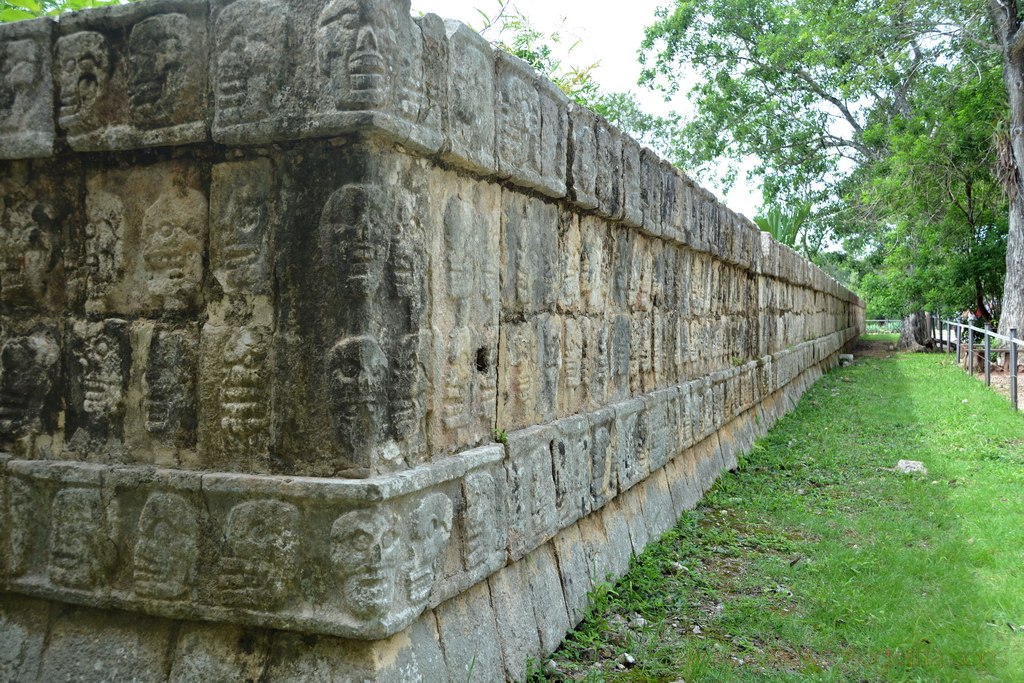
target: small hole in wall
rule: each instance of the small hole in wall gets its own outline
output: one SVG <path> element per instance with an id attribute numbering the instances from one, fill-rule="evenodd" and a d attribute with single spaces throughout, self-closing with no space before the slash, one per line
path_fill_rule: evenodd
<path id="1" fill-rule="evenodd" d="M 476 353 L 476 368 L 478 372 L 483 373 L 487 372 L 489 368 L 489 355 L 487 347 L 480 347 Z"/>

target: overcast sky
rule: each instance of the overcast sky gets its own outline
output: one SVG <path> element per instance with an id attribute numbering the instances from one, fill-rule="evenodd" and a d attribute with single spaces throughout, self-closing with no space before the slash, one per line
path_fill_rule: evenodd
<path id="1" fill-rule="evenodd" d="M 547 34 L 557 32 L 561 37 L 563 46 L 576 45 L 563 61 L 566 65 L 583 66 L 600 62 L 593 75 L 605 91 L 634 91 L 647 111 L 661 114 L 674 107 L 684 114 L 688 108 L 685 97 L 680 94 L 673 103 L 665 103 L 661 95 L 635 85 L 640 73 L 637 53 L 646 26 L 653 23 L 656 8 L 668 4 L 671 0 L 634 0 L 620 5 L 625 11 L 602 10 L 593 0 L 513 0 L 515 5 L 537 30 Z M 492 16 L 499 12 L 498 0 L 412 0 L 413 13 L 432 12 L 446 18 L 458 19 L 477 29 L 484 23 L 478 9 Z M 730 207 L 751 217 L 757 212 L 761 199 L 759 191 L 748 189 L 741 178 L 725 200 Z"/>

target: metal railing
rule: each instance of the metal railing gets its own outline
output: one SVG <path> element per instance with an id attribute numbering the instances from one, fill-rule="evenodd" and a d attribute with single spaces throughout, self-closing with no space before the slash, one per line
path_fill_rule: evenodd
<path id="1" fill-rule="evenodd" d="M 983 362 L 986 386 L 991 386 L 992 354 L 1002 357 L 1004 368 L 1008 364 L 1010 384 L 1010 399 L 1014 409 L 1018 410 L 1018 360 L 1020 356 L 1018 347 L 1024 347 L 1024 340 L 1018 338 L 1016 328 L 1011 328 L 1009 336 L 1000 335 L 993 331 L 988 323 L 982 328 L 952 320 L 942 320 L 936 316 L 929 316 L 929 323 L 932 339 L 944 344 L 947 353 L 952 353 L 952 346 L 956 347 L 957 365 L 961 363 L 964 343 L 966 346 L 968 370 L 973 377 L 976 356 L 979 352 L 983 355 L 979 360 Z M 982 347 L 978 348 L 975 341 L 979 334 Z M 993 340 L 1006 343 L 993 348 Z"/>

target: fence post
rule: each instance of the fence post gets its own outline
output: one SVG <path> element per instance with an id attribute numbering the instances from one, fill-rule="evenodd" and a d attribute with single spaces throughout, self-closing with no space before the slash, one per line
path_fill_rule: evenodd
<path id="1" fill-rule="evenodd" d="M 1010 340 L 1010 360 L 1012 371 L 1010 378 L 1010 386 L 1011 400 L 1014 410 L 1018 410 L 1017 375 L 1017 357 L 1016 328 L 1011 328 L 1009 332 Z"/>
<path id="2" fill-rule="evenodd" d="M 960 323 L 955 323 L 956 333 L 957 338 L 956 351 L 956 360 L 958 366 L 961 362 L 962 350 L 961 339 L 962 333 L 962 329 Z"/>
<path id="3" fill-rule="evenodd" d="M 986 386 L 991 386 L 991 360 L 990 356 L 991 352 L 991 338 L 989 334 L 991 327 L 990 323 L 985 323 L 985 380 Z"/>
<path id="4" fill-rule="evenodd" d="M 968 341 L 968 365 L 970 374 L 973 376 L 974 372 L 974 348 L 973 331 L 972 327 L 969 323 L 967 327 Z"/>

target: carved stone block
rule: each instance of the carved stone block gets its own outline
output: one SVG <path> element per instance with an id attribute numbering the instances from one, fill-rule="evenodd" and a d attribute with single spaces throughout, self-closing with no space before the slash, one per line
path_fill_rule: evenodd
<path id="1" fill-rule="evenodd" d="M 581 412 L 586 406 L 586 380 L 585 351 L 589 351 L 584 327 L 577 318 L 564 318 L 561 382 L 558 393 L 558 414 L 563 416 Z"/>
<path id="2" fill-rule="evenodd" d="M 542 315 L 536 320 L 538 341 L 540 380 L 538 399 L 538 411 L 541 422 L 549 422 L 557 417 L 558 395 L 562 377 L 563 347 L 563 326 L 560 318 L 550 315 Z"/>
<path id="3" fill-rule="evenodd" d="M 503 222 L 501 251 L 502 275 L 501 285 L 503 314 L 522 313 L 534 313 L 550 309 L 558 298 L 558 292 L 556 271 L 557 262 L 555 249 L 543 246 L 558 244 L 558 213 L 557 206 L 515 192 L 505 191 L 502 195 L 502 212 Z"/>
<path id="4" fill-rule="evenodd" d="M 272 163 L 266 159 L 218 164 L 213 167 L 210 195 L 210 261 L 212 273 L 223 292 L 231 299 L 250 299 L 255 296 L 269 296 L 272 291 L 272 226 L 276 219 L 274 197 L 275 190 Z"/>
<path id="5" fill-rule="evenodd" d="M 75 202 L 81 187 L 75 164 L 53 166 L 42 162 L 17 161 L 4 163 L 0 168 L 0 307 L 7 309 L 30 309 L 36 311 L 61 311 L 68 302 L 67 268 L 74 268 L 80 255 L 73 249 L 71 232 L 80 218 Z"/>
<path id="6" fill-rule="evenodd" d="M 557 254 L 557 263 L 555 277 L 557 296 L 557 309 L 563 313 L 582 312 L 580 292 L 581 272 L 581 243 L 580 216 L 575 212 L 562 207 L 559 212 Z"/>
<path id="7" fill-rule="evenodd" d="M 475 575 L 486 575 L 504 565 L 507 542 L 507 529 L 501 497 L 504 492 L 504 472 L 498 473 L 481 469 L 466 476 L 462 485 L 465 507 L 461 518 L 464 549 L 464 566 L 466 571 Z"/>
<path id="8" fill-rule="evenodd" d="M 120 449 L 124 439 L 124 420 L 127 403 L 132 354 L 129 324 L 122 319 L 109 319 L 96 323 L 76 321 L 73 326 L 69 346 L 66 432 L 69 436 L 68 447 L 83 453 Z"/>
<path id="9" fill-rule="evenodd" d="M 527 563 L 523 562 L 514 562 L 487 579 L 500 641 L 506 680 L 522 680 L 527 675 L 526 662 L 536 652 L 540 651 L 541 645 L 537 625 L 537 616 L 531 594 Z"/>
<path id="10" fill-rule="evenodd" d="M 592 429 L 592 440 L 590 474 L 590 510 L 597 510 L 612 500 L 618 491 L 617 444 L 617 422 L 614 408 L 606 408 L 589 415 Z"/>
<path id="11" fill-rule="evenodd" d="M 622 169 L 623 223 L 631 227 L 641 227 L 643 223 L 643 199 L 641 195 L 642 177 L 640 164 L 641 150 L 640 144 L 625 134 L 622 138 Z"/>
<path id="12" fill-rule="evenodd" d="M 64 18 L 59 24 L 60 34 L 56 47 L 59 88 L 58 121 L 72 149 L 87 151 L 112 150 L 193 143 L 207 140 L 207 3 L 200 0 L 163 0 L 142 6 L 117 6 Z"/>
<path id="13" fill-rule="evenodd" d="M 116 314 L 195 313 L 202 299 L 201 287 L 208 217 L 208 207 L 197 169 L 176 161 L 140 167 L 128 171 L 114 170 L 96 173 L 87 179 L 86 274 L 86 310 L 91 313 Z"/>
<path id="14" fill-rule="evenodd" d="M 597 214 L 613 220 L 621 220 L 624 214 L 623 161 L 623 149 L 622 134 L 613 126 L 603 119 L 598 119 L 596 127 L 597 153 L 597 161 L 595 187 L 598 204 Z"/>
<path id="15" fill-rule="evenodd" d="M 12 330 L 6 330 L 8 334 L 0 338 L 0 448 L 22 454 L 30 449 L 29 444 L 18 445 L 20 440 L 30 441 L 32 436 L 43 433 L 52 434 L 57 430 L 60 401 L 60 338 L 55 326 L 41 325 L 22 334 L 11 334 Z"/>
<path id="16" fill-rule="evenodd" d="M 126 420 L 129 424 L 128 443 L 142 457 L 149 455 L 156 460 L 163 450 L 175 455 L 178 449 L 194 449 L 197 429 L 196 390 L 196 378 L 198 367 L 199 335 L 194 327 L 176 329 L 161 325 L 138 323 L 133 328 L 133 348 L 137 349 L 132 393 L 141 400 L 130 400 Z M 167 464 L 177 463 L 172 454 Z"/>
<path id="17" fill-rule="evenodd" d="M 491 174 L 497 169 L 494 148 L 496 112 L 494 50 L 486 40 L 460 22 L 448 20 L 445 23 L 449 45 L 449 91 L 450 123 L 447 132 L 448 155 L 457 163 L 483 174 Z"/>
<path id="18" fill-rule="evenodd" d="M 564 529 L 591 511 L 591 498 L 590 493 L 593 440 L 591 425 L 585 415 L 579 415 L 558 421 L 555 425 L 557 432 L 552 445 L 555 489 L 555 502 L 559 528 Z"/>
<path id="19" fill-rule="evenodd" d="M 643 398 L 645 406 L 642 416 L 642 428 L 647 449 L 649 468 L 653 472 L 663 467 L 671 456 L 676 436 L 673 425 L 669 422 L 668 409 L 669 402 L 672 397 L 670 393 L 662 391 L 647 395 Z"/>
<path id="20" fill-rule="evenodd" d="M 616 418 L 616 439 L 615 462 L 619 491 L 625 491 L 648 476 L 650 472 L 649 451 L 650 445 L 648 440 L 649 436 L 641 418 L 645 407 L 642 399 L 634 399 L 615 406 Z"/>
<path id="21" fill-rule="evenodd" d="M 543 652 L 555 651 L 570 628 L 568 614 L 557 562 L 552 543 L 546 543 L 533 551 L 524 560 L 535 612 Z"/>
<path id="22" fill-rule="evenodd" d="M 588 555 L 587 548 L 581 533 L 579 524 L 573 524 L 560 532 L 553 541 L 568 614 L 570 627 L 578 624 L 583 618 L 588 606 L 588 597 L 593 587 L 593 582 L 597 577 L 592 557 Z"/>
<path id="23" fill-rule="evenodd" d="M 611 262 L 610 255 L 610 241 L 606 224 L 598 218 L 586 216 L 580 219 L 580 238 L 579 267 L 580 281 L 579 288 L 583 309 L 589 314 L 604 314 L 608 295 Z"/>
<path id="24" fill-rule="evenodd" d="M 3 24 L 0 28 L 0 121 L 0 158 L 8 159 L 42 157 L 53 155 L 55 133 L 54 125 L 53 71 L 51 45 L 56 24 L 51 18 Z"/>
<path id="25" fill-rule="evenodd" d="M 498 415 L 498 423 L 502 429 L 517 429 L 538 423 L 542 388 L 541 372 L 539 362 L 540 344 L 535 323 L 531 321 L 523 323 L 507 323 L 501 326 L 501 335 L 499 355 L 505 361 L 499 366 Z"/>
<path id="26" fill-rule="evenodd" d="M 557 529 L 556 497 L 552 466 L 552 444 L 555 434 L 550 427 L 532 427 L 508 434 L 506 469 L 507 479 L 509 542 L 510 560 L 516 561 L 553 536 Z"/>
<path id="27" fill-rule="evenodd" d="M 630 317 L 624 314 L 613 316 L 609 337 L 609 398 L 616 401 L 623 400 L 630 395 L 630 376 L 632 352 L 631 345 L 632 328 Z"/>
<path id="28" fill-rule="evenodd" d="M 545 187 L 541 140 L 537 132 L 542 128 L 542 113 L 537 74 L 527 63 L 499 50 L 496 54 L 496 84 L 497 105 L 496 118 L 498 174 L 523 187 L 539 189 Z"/>
<path id="29" fill-rule="evenodd" d="M 593 409 L 606 405 L 608 399 L 611 375 L 611 359 L 609 345 L 609 326 L 600 318 L 584 318 L 581 325 L 585 344 L 584 383 L 587 399 L 587 406 Z"/>
<path id="30" fill-rule="evenodd" d="M 588 109 L 571 103 L 568 110 L 569 124 L 569 140 L 572 152 L 572 162 L 568 169 L 568 190 L 570 199 L 579 207 L 586 210 L 598 208 L 596 186 L 599 164 L 596 130 L 598 117 Z"/>
<path id="31" fill-rule="evenodd" d="M 569 100 L 565 94 L 552 82 L 546 79 L 540 79 L 538 86 L 541 118 L 540 141 L 540 159 L 541 185 L 536 189 L 549 197 L 559 198 L 566 196 L 567 149 L 569 129 L 567 109 Z"/>

